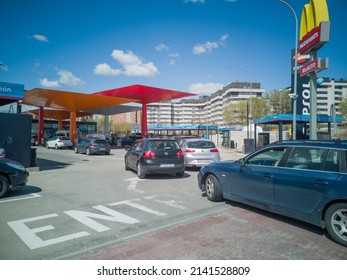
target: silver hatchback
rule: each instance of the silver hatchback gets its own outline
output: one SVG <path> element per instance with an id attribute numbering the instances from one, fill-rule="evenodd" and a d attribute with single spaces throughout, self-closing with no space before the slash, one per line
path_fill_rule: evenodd
<path id="1" fill-rule="evenodd" d="M 210 163 L 216 162 L 220 162 L 220 154 L 214 143 L 212 141 L 203 139 L 185 139 L 181 146 L 184 156 L 185 167 L 200 167 Z"/>

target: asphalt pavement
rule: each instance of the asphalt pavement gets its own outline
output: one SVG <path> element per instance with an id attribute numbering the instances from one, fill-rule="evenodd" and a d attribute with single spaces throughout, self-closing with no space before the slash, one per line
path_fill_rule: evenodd
<path id="1" fill-rule="evenodd" d="M 330 240 L 324 230 L 305 223 L 233 202 L 220 202 L 230 206 L 228 210 L 179 225 L 131 240 L 125 240 L 113 246 L 89 254 L 79 258 L 89 260 L 224 260 L 347 260 L 347 248 L 341 246 Z M 246 155 L 231 149 L 220 148 L 221 160 L 236 160 Z"/>

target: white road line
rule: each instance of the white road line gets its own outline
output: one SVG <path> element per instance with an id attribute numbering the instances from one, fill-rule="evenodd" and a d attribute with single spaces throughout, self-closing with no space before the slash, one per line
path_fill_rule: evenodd
<path id="1" fill-rule="evenodd" d="M 0 203 L 12 202 L 15 201 L 29 199 L 41 197 L 39 194 L 34 193 L 30 193 L 30 194 L 27 195 L 29 196 L 18 198 L 12 198 L 4 199 L 0 200 Z"/>
<path id="2" fill-rule="evenodd" d="M 138 189 L 136 189 L 137 184 L 140 179 L 138 177 L 134 177 L 134 178 L 127 179 L 124 181 L 130 181 L 129 185 L 127 189 L 130 191 L 132 191 L 140 193 L 144 193 L 146 192 Z"/>

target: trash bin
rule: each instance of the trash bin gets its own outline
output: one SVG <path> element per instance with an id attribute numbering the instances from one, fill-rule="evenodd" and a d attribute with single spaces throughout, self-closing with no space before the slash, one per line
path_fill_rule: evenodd
<path id="1" fill-rule="evenodd" d="M 229 146 L 230 149 L 235 149 L 235 142 L 232 140 L 231 139 Z"/>
<path id="2" fill-rule="evenodd" d="M 254 139 L 250 138 L 245 138 L 244 141 L 244 153 L 248 154 L 249 153 L 253 152 L 255 150 L 255 146 L 254 143 L 255 143 Z"/>
<path id="3" fill-rule="evenodd" d="M 30 163 L 30 167 L 37 167 L 37 159 L 36 148 L 31 148 L 31 154 Z"/>

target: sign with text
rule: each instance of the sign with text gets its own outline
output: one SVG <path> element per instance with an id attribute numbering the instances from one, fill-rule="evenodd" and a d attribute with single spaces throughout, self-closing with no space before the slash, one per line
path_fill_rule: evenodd
<path id="1" fill-rule="evenodd" d="M 0 98 L 10 99 L 19 100 L 24 99 L 24 85 L 22 84 L 17 84 L 2 82 L 0 82 Z"/>

